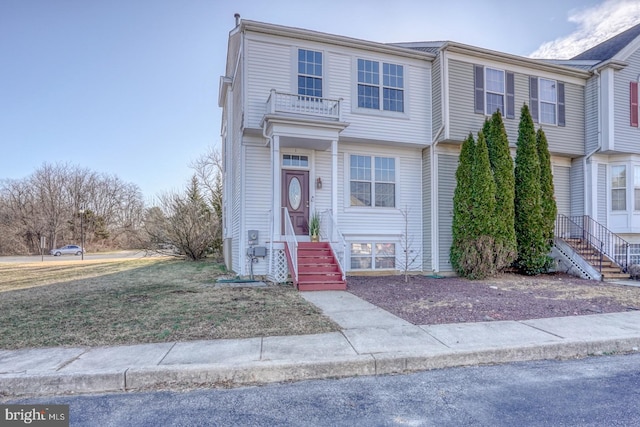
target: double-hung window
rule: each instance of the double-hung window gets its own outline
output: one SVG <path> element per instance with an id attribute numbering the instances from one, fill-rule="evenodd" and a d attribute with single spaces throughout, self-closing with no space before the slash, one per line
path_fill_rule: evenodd
<path id="1" fill-rule="evenodd" d="M 382 69 L 380 69 L 380 63 L 376 61 L 361 59 L 357 59 L 357 85 L 358 107 L 362 108 L 389 111 L 404 112 L 404 67 L 401 65 L 382 62 Z M 382 79 L 379 77 L 382 73 Z"/>
<path id="2" fill-rule="evenodd" d="M 561 82 L 544 78 L 530 77 L 530 111 L 532 118 L 535 123 L 558 125 L 559 126 L 565 126 L 565 85 Z"/>
<path id="3" fill-rule="evenodd" d="M 515 103 L 514 92 L 515 88 L 514 73 L 479 65 L 474 65 L 474 74 L 475 96 L 474 103 L 475 112 L 479 114 L 491 115 L 498 110 L 507 118 L 515 118 Z"/>
<path id="4" fill-rule="evenodd" d="M 354 155 L 350 155 L 350 206 L 357 206 L 384 207 L 395 207 L 396 188 L 395 180 L 396 170 L 395 159 L 385 157 Z"/>
<path id="5" fill-rule="evenodd" d="M 298 49 L 298 95 L 304 95 L 316 97 L 322 97 L 322 70 L 323 66 L 322 61 L 322 52 L 303 49 Z"/>
<path id="6" fill-rule="evenodd" d="M 634 210 L 636 211 L 640 211 L 640 166 L 634 166 Z"/>
<path id="7" fill-rule="evenodd" d="M 615 165 L 611 167 L 611 207 L 612 211 L 626 211 L 626 165 Z"/>

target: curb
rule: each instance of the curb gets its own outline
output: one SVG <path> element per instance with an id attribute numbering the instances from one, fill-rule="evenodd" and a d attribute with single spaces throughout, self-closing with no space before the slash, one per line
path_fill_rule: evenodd
<path id="1" fill-rule="evenodd" d="M 640 347 L 640 337 L 528 345 L 499 348 L 487 348 L 479 350 L 453 350 L 428 354 L 407 352 L 370 354 L 337 357 L 330 360 L 284 361 L 264 361 L 230 365 L 166 365 L 110 371 L 90 372 L 50 373 L 37 375 L 25 374 L 0 375 L 0 396 L 13 396 L 140 391 L 156 389 L 169 389 L 230 387 L 318 379 L 398 374 L 438 369 L 542 360 L 579 358 L 609 354 L 622 354 L 638 352 Z"/>

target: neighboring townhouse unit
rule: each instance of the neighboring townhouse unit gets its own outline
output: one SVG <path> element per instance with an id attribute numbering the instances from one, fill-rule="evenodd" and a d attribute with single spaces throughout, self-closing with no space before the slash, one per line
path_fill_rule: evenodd
<path id="1" fill-rule="evenodd" d="M 289 272 L 299 288 L 344 288 L 344 274 L 348 271 L 397 271 L 402 260 L 401 253 L 408 244 L 415 260 L 408 268 L 420 271 L 422 267 L 422 150 L 431 143 L 431 61 L 435 55 L 405 48 L 305 30 L 238 19 L 237 26 L 230 32 L 225 76 L 221 78 L 219 104 L 223 109 L 222 132 L 222 154 L 224 165 L 224 248 L 227 267 L 241 275 L 265 275 L 276 281 L 285 281 Z M 313 252 L 309 243 L 309 219 L 315 212 L 321 216 L 322 240 L 332 245 Z"/>
<path id="2" fill-rule="evenodd" d="M 640 24 L 576 56 L 572 60 L 559 62 L 589 70 L 592 74 L 586 86 L 585 105 L 587 120 L 585 176 L 585 201 L 584 214 L 588 215 L 630 243 L 629 263 L 640 264 L 640 140 L 638 92 L 638 84 L 640 80 Z"/>
<path id="3" fill-rule="evenodd" d="M 590 72 L 452 42 L 416 42 L 397 45 L 435 54 L 437 58 L 433 62 L 433 144 L 423 153 L 424 181 L 423 213 L 425 226 L 424 235 L 424 271 L 450 272 L 449 250 L 452 242 L 453 195 L 456 183 L 455 176 L 461 144 L 471 132 L 476 137 L 484 122 L 497 110 L 501 111 L 514 156 L 521 110 L 524 104 L 529 105 L 536 126 L 542 127 L 548 139 L 552 163 L 558 213 L 568 215 L 581 212 L 584 203 L 582 186 L 585 139 L 584 91 Z"/>
<path id="4" fill-rule="evenodd" d="M 299 289 L 345 289 L 345 273 L 392 273 L 403 269 L 426 273 L 452 272 L 449 256 L 456 172 L 461 144 L 470 133 L 476 135 L 492 112 L 501 110 L 514 157 L 521 107 L 527 103 L 537 127 L 544 129 L 549 145 L 559 217 L 555 253 L 563 270 L 598 279 L 604 271 L 601 256 L 597 272 L 574 242 L 597 248 L 624 269 L 636 250 L 640 264 L 640 143 L 638 84 L 640 80 L 640 25 L 570 60 L 536 60 L 452 42 L 377 43 L 302 29 L 244 20 L 237 18 L 236 27 L 230 32 L 225 74 L 220 81 L 219 106 L 223 109 L 222 126 L 224 255 L 227 267 L 241 276 L 263 275 L 279 283 L 291 277 Z M 314 213 L 320 215 L 320 243 L 311 242 L 309 226 Z M 631 245 L 605 229 L 625 236 Z"/>

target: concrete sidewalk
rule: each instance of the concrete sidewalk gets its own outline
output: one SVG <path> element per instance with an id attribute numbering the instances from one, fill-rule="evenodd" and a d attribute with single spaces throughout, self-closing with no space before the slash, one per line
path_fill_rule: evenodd
<path id="1" fill-rule="evenodd" d="M 312 335 L 148 344 L 112 347 L 27 349 L 14 351 L 0 350 L 0 395 L 43 395 L 59 393 L 76 393 L 268 383 L 295 380 L 401 373 L 438 368 L 546 359 L 582 357 L 598 354 L 636 352 L 640 346 L 640 312 L 633 312 L 519 321 L 505 321 L 425 326 L 415 326 L 347 292 L 335 291 L 321 291 L 300 294 L 342 327 L 341 332 Z"/>

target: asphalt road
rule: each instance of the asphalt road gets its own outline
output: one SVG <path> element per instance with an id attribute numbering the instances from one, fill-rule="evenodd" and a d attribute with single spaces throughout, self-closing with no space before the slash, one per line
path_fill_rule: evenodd
<path id="1" fill-rule="evenodd" d="M 596 357 L 582 360 L 530 362 L 506 365 L 448 369 L 404 375 L 313 381 L 231 389 L 198 390 L 179 392 L 154 392 L 43 398 L 15 401 L 10 403 L 70 404 L 71 426 L 271 426 L 275 425 L 300 426 L 608 426 L 640 425 L 640 355 Z"/>
<path id="2" fill-rule="evenodd" d="M 25 256 L 0 256 L 0 263 L 23 263 L 46 262 L 75 261 L 82 262 L 82 256 L 70 255 L 54 256 L 46 254 L 42 255 Z M 135 251 L 122 251 L 102 253 L 85 253 L 84 260 L 116 259 L 123 258 L 128 259 L 139 258 L 152 255 L 142 251 L 133 250 Z"/>

